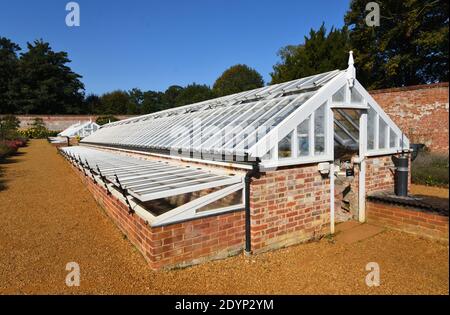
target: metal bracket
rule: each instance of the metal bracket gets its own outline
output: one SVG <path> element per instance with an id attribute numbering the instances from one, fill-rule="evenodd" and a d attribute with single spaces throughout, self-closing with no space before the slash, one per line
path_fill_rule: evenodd
<path id="1" fill-rule="evenodd" d="M 115 176 L 114 174 L 117 183 L 119 187 L 119 189 L 125 199 L 126 202 L 129 208 L 129 214 L 133 214 L 135 212 L 132 208 L 130 203 L 129 202 L 126 192 L 126 189 L 123 188 L 121 184 L 117 175 L 116 173 Z"/>
<path id="2" fill-rule="evenodd" d="M 100 177 L 104 184 L 105 188 L 107 192 L 107 195 L 111 195 L 111 192 L 110 192 L 108 187 L 107 184 L 105 176 L 103 176 L 98 165 L 98 164 L 96 165 L 97 171 Z"/>
<path id="3" fill-rule="evenodd" d="M 85 176 L 87 177 L 88 176 L 86 172 L 85 167 L 82 161 L 80 156 L 78 155 L 79 164 L 81 167 Z"/>
<path id="4" fill-rule="evenodd" d="M 85 161 L 85 162 L 88 169 L 92 176 L 92 178 L 94 182 L 97 185 L 98 184 L 96 179 L 95 178 L 93 171 L 88 162 L 86 158 Z"/>

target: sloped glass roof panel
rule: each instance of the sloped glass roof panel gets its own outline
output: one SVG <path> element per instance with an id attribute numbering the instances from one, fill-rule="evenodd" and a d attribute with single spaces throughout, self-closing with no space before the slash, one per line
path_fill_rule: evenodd
<path id="1" fill-rule="evenodd" d="M 275 127 L 316 93 L 322 86 L 343 72 L 336 70 L 292 81 L 243 92 L 190 105 L 175 108 L 108 124 L 104 126 L 91 136 L 85 138 L 82 142 L 86 143 L 118 146 L 133 149 L 133 147 L 151 150 L 181 150 L 185 152 L 207 151 L 212 152 L 221 152 L 236 155 L 245 155 L 248 148 L 255 144 L 265 134 Z"/>
<path id="2" fill-rule="evenodd" d="M 73 147 L 60 148 L 62 152 L 90 169 L 98 175 L 105 176 L 107 181 L 120 188 L 125 189 L 128 193 L 142 202 L 208 189 L 236 184 L 242 182 L 242 177 L 235 175 L 216 174 L 206 170 L 197 167 L 174 165 L 167 162 L 159 161 L 150 161 L 120 154 L 108 152 L 83 146 L 75 146 Z"/>

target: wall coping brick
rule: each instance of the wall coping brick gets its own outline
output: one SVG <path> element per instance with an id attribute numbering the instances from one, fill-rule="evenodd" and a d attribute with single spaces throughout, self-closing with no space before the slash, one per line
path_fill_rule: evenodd
<path id="1" fill-rule="evenodd" d="M 442 82 L 438 83 L 426 84 L 419 85 L 415 85 L 402 87 L 390 88 L 383 89 L 369 90 L 370 95 L 371 94 L 376 94 L 389 93 L 407 91 L 419 90 L 423 89 L 427 89 L 442 88 L 449 87 L 449 82 Z"/>

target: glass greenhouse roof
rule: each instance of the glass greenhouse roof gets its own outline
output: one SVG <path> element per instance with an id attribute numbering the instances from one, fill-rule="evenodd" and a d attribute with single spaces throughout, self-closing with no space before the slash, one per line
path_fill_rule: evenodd
<path id="1" fill-rule="evenodd" d="M 202 102 L 129 119 L 108 124 L 84 139 L 83 143 L 142 150 L 197 152 L 217 154 L 228 154 L 242 157 L 266 135 L 319 91 L 324 86 L 344 71 L 336 70 L 284 83 L 269 86 Z"/>
<path id="2" fill-rule="evenodd" d="M 241 183 L 243 178 L 232 175 L 216 174 L 206 170 L 196 167 L 187 167 L 169 164 L 168 162 L 143 160 L 137 158 L 80 146 L 62 148 L 61 151 L 75 162 L 81 167 L 89 170 L 96 175 L 102 176 L 110 183 L 120 188 L 124 189 L 132 196 L 143 202 L 197 191 Z"/>

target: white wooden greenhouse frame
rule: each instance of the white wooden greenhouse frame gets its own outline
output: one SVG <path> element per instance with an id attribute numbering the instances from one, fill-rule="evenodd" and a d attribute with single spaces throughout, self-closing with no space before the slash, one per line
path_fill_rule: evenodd
<path id="1" fill-rule="evenodd" d="M 351 51 L 347 70 L 337 70 L 219 98 L 107 124 L 81 141 L 82 145 L 92 147 L 64 148 L 65 154 L 82 167 L 85 160 L 91 165 L 98 164 L 101 172 L 107 172 L 108 185 L 118 185 L 114 178 L 108 177 L 116 174 L 130 196 L 142 201 L 185 193 L 191 183 L 198 184 L 197 177 L 211 179 L 197 188 L 223 187 L 218 191 L 199 198 L 156 217 L 144 210 L 140 211 L 154 226 L 231 210 L 244 205 L 236 205 L 220 209 L 198 212 L 198 208 L 244 188 L 243 176 L 213 175 L 203 170 L 189 171 L 155 162 L 146 161 L 119 154 L 106 152 L 98 149 L 105 148 L 153 156 L 212 164 L 247 170 L 257 167 L 259 171 L 270 171 L 279 167 L 315 163 L 330 163 L 330 172 L 333 171 L 334 143 L 356 146 L 359 151 L 360 174 L 359 178 L 360 220 L 365 221 L 365 158 L 371 156 L 393 154 L 409 150 L 409 140 L 357 80 Z M 176 173 L 177 180 L 182 180 L 180 186 L 174 187 L 159 179 Z M 161 186 L 159 190 L 151 189 L 144 194 L 135 188 L 148 182 Z M 331 226 L 334 230 L 334 194 L 330 194 Z M 360 111 L 358 120 L 345 113 L 349 109 Z M 348 126 L 335 119 L 335 112 L 342 116 Z M 330 176 L 330 186 L 334 190 L 334 176 Z M 285 148 L 279 151 L 280 144 Z"/>
<path id="2" fill-rule="evenodd" d="M 90 135 L 99 129 L 100 127 L 101 126 L 96 123 L 91 121 L 87 121 L 83 122 L 79 122 L 74 124 L 70 126 L 58 134 L 58 136 L 63 137 L 74 137 L 78 136 L 82 138 L 83 138 Z"/>

